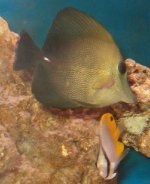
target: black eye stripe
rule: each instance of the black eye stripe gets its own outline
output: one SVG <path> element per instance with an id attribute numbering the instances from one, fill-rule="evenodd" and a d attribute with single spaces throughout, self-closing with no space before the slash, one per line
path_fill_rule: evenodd
<path id="1" fill-rule="evenodd" d="M 126 73 L 126 69 L 127 70 L 125 62 L 120 62 L 118 66 L 118 69 L 121 74 L 122 74 Z"/>

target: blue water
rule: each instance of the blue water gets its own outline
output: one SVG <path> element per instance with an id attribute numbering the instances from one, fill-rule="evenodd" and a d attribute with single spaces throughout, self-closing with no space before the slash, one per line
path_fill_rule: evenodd
<path id="1" fill-rule="evenodd" d="M 54 17 L 59 10 L 65 7 L 69 6 L 74 7 L 86 12 L 101 22 L 109 31 L 113 36 L 117 42 L 122 52 L 125 57 L 130 57 L 145 65 L 150 66 L 150 4 L 150 0 L 98 0 L 41 0 L 0 0 L 0 15 L 4 17 L 8 21 L 10 26 L 14 31 L 19 32 L 23 29 L 27 29 L 30 33 L 38 45 L 42 46 L 47 34 L 49 28 Z"/>
<path id="2" fill-rule="evenodd" d="M 119 168 L 118 178 L 119 182 L 117 183 L 122 184 L 150 184 L 150 159 L 149 159 L 145 157 L 139 153 L 135 152 L 136 151 L 131 150 L 124 160 L 121 163 Z"/>
<path id="3" fill-rule="evenodd" d="M 22 29 L 26 29 L 31 35 L 35 41 L 39 46 L 43 45 L 45 39 L 52 21 L 56 14 L 59 10 L 65 7 L 74 7 L 81 10 L 86 12 L 95 18 L 103 24 L 109 31 L 113 36 L 117 42 L 123 54 L 127 58 L 132 58 L 141 63 L 150 67 L 150 0 L 83 0 L 0 0 L 0 16 L 4 17 L 8 22 L 12 30 L 19 33 Z M 131 151 L 125 160 L 121 164 L 119 175 L 119 184 L 150 184 L 150 176 L 148 171 L 150 167 L 150 160 L 133 151 Z"/>

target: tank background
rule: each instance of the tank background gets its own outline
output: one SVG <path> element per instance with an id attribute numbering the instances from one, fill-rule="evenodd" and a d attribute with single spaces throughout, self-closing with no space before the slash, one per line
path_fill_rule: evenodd
<path id="1" fill-rule="evenodd" d="M 103 24 L 109 31 L 113 36 L 121 49 L 125 59 L 126 57 L 134 59 L 144 65 L 150 66 L 150 56 L 149 52 L 150 44 L 150 0 L 121 0 L 123 1 L 117 0 L 110 1 L 102 0 L 99 1 L 95 0 L 46 0 L 22 0 L 24 1 L 16 0 L 0 0 L 0 16 L 4 17 L 8 22 L 12 30 L 19 33 L 23 29 L 28 30 L 31 35 L 38 45 L 42 46 L 43 44 L 53 19 L 58 11 L 66 7 L 74 7 L 81 10 L 86 12 L 95 18 Z"/>
<path id="2" fill-rule="evenodd" d="M 150 166 L 150 159 L 137 152 L 133 151 L 135 150 L 130 150 L 127 156 L 122 161 L 120 165 L 119 166 L 118 171 L 119 169 L 118 178 L 118 184 L 150 184 L 150 176 L 149 172 Z"/>
<path id="3" fill-rule="evenodd" d="M 24 1 L 16 0 L 0 0 L 0 16 L 6 19 L 9 24 L 10 28 L 15 32 L 19 33 L 23 29 L 27 30 L 38 45 L 42 47 L 50 26 L 54 17 L 59 10 L 65 7 L 74 7 L 88 13 L 90 15 L 95 18 L 103 24 L 113 36 L 118 44 L 125 58 L 131 58 L 144 65 L 150 66 L 150 53 L 149 55 L 150 47 L 150 1 L 148 0 L 121 0 L 123 1 L 117 0 L 110 1 L 102 0 L 99 1 L 95 0 L 43 0 L 22 0 Z M 149 170 L 150 160 L 133 151 L 131 151 L 121 165 L 119 175 L 119 184 L 136 184 L 140 182 L 142 184 L 150 184 Z"/>

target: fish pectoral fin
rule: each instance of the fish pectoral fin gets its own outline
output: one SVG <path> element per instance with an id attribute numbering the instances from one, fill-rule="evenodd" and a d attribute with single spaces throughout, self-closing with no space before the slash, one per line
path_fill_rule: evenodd
<path id="1" fill-rule="evenodd" d="M 14 70 L 18 70 L 31 68 L 37 65 L 37 64 L 42 58 L 43 57 L 42 52 L 35 44 L 32 39 L 26 31 L 22 31 L 21 35 L 20 33 L 20 38 L 17 44 L 16 52 L 15 61 L 13 65 Z"/>
<path id="2" fill-rule="evenodd" d="M 54 20 L 51 28 L 49 32 L 45 43 L 43 47 L 43 50 L 48 53 L 49 52 L 57 52 L 58 48 L 63 47 L 64 49 L 65 44 L 73 40 L 75 40 L 81 38 L 94 38 L 102 40 L 108 42 L 115 43 L 113 39 L 106 29 L 100 24 L 91 17 L 73 8 L 65 8 L 57 14 L 56 18 Z"/>
<path id="3" fill-rule="evenodd" d="M 96 81 L 93 87 L 93 89 L 99 90 L 112 87 L 113 86 L 115 82 L 114 79 L 110 78 L 103 78 L 103 80 Z"/>

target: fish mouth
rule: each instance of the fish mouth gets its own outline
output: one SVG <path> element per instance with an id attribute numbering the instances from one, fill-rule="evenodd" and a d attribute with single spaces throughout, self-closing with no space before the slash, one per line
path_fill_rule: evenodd
<path id="1" fill-rule="evenodd" d="M 130 97 L 127 97 L 126 101 L 123 102 L 130 103 L 136 103 L 137 101 L 137 100 L 134 94 L 132 93 Z"/>
<path id="2" fill-rule="evenodd" d="M 137 101 L 136 97 L 132 91 L 128 83 L 128 82 L 127 80 L 123 86 L 123 92 L 122 101 L 126 103 L 136 103 Z"/>

